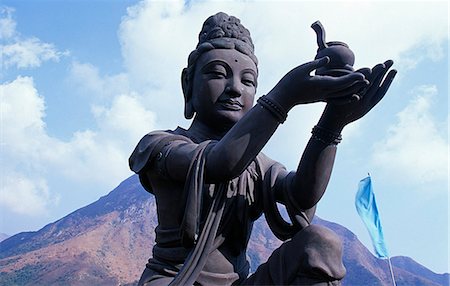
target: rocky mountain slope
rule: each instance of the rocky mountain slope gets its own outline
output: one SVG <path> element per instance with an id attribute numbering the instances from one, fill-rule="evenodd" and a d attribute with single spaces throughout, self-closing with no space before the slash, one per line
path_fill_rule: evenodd
<path id="1" fill-rule="evenodd" d="M 91 204 L 76 211 L 36 232 L 28 232 L 20 233 L 0 242 L 0 285 L 135 285 L 151 253 L 154 237 L 154 229 L 157 223 L 154 197 L 143 190 L 136 176 L 132 176 L 121 184 L 108 195 Z M 334 230 L 342 237 L 344 244 L 344 261 L 348 272 L 343 285 L 392 285 L 387 262 L 376 258 L 360 243 L 355 235 L 342 226 L 316 218 L 316 223 L 324 225 Z M 436 274 L 407 257 L 394 257 L 392 261 L 396 277 L 397 285 L 449 285 L 449 274 Z M 269 255 L 281 242 L 275 238 L 267 227 L 263 218 L 256 222 L 249 245 L 248 255 L 253 269 L 266 260 Z"/>

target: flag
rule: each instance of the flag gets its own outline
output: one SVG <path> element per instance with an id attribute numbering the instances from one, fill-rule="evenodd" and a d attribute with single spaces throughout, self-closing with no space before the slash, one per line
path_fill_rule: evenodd
<path id="1" fill-rule="evenodd" d="M 359 215 L 363 221 L 370 235 L 376 255 L 380 258 L 389 258 L 389 257 L 385 241 L 378 211 L 376 203 L 375 196 L 372 189 L 372 185 L 370 175 L 359 182 L 358 190 L 356 194 L 355 203 L 357 211 Z"/>

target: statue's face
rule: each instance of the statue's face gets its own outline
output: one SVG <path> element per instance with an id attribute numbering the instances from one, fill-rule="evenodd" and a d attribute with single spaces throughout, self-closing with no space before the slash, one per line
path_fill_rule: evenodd
<path id="1" fill-rule="evenodd" d="M 197 61 L 192 85 L 192 101 L 193 107 L 196 113 L 196 119 L 200 120 L 204 123 L 213 127 L 231 127 L 249 111 L 253 104 L 254 98 L 256 92 L 257 74 L 257 67 L 250 57 L 233 49 L 214 49 L 202 54 Z"/>

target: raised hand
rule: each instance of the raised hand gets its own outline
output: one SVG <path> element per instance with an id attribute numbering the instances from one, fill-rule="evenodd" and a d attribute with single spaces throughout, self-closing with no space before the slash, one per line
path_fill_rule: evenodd
<path id="1" fill-rule="evenodd" d="M 393 60 L 388 60 L 382 64 L 378 64 L 372 69 L 366 68 L 358 70 L 357 72 L 364 74 L 369 83 L 367 87 L 356 93 L 357 96 L 347 95 L 347 97 L 342 97 L 338 99 L 333 99 L 329 100 L 322 116 L 321 121 L 327 121 L 327 126 L 332 125 L 332 129 L 337 130 L 341 129 L 346 125 L 362 117 L 366 114 L 383 98 L 390 86 L 397 72 L 396 70 L 389 70 L 393 64 Z"/>
<path id="2" fill-rule="evenodd" d="M 329 57 L 324 57 L 319 59 L 306 63 L 295 68 L 286 74 L 271 91 L 267 96 L 278 103 L 287 110 L 291 109 L 295 105 L 341 98 L 355 93 L 368 86 L 370 82 L 365 79 L 365 75 L 361 72 L 357 71 L 344 76 L 336 77 L 320 75 L 311 75 L 312 71 L 318 68 L 325 66 L 329 61 Z"/>

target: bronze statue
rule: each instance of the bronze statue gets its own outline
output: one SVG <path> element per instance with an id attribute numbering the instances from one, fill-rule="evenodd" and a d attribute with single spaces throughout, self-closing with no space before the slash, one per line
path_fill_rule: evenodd
<path id="1" fill-rule="evenodd" d="M 253 107 L 258 81 L 258 63 L 249 31 L 234 17 L 221 12 L 206 19 L 200 34 L 197 48 L 189 55 L 187 68 L 183 69 L 181 78 L 185 104 L 185 117 L 193 120 L 188 130 L 178 127 L 173 130 L 151 132 L 142 138 L 130 158 L 131 169 L 138 174 L 144 188 L 156 197 L 159 224 L 156 230 L 156 242 L 153 253 L 139 281 L 140 285 L 338 285 L 346 273 L 342 261 L 342 247 L 339 238 L 330 230 L 310 223 L 314 215 L 316 205 L 324 193 L 332 171 L 337 145 L 341 140 L 341 131 L 349 123 L 362 117 L 382 99 L 396 74 L 395 70 L 388 71 L 392 65 L 392 61 L 356 71 L 350 69 L 343 75 L 309 75 L 315 70 L 325 69 L 331 58 L 326 56 L 299 66 L 287 73 L 269 93 L 259 98 Z M 289 172 L 279 163 L 260 152 L 279 125 L 286 120 L 289 110 L 296 105 L 324 101 L 328 103 L 312 134 L 296 171 Z M 263 213 L 276 237 L 285 241 L 256 272 L 249 275 L 249 264 L 246 257 L 246 250 L 253 223 Z M 283 220 L 276 205 L 278 201 L 286 206 L 291 222 Z"/>

